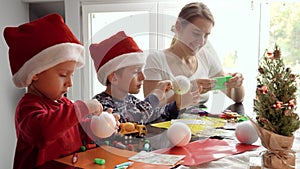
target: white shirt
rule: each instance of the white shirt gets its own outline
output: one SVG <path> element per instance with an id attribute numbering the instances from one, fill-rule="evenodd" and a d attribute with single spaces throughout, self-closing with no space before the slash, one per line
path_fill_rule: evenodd
<path id="1" fill-rule="evenodd" d="M 222 66 L 218 57 L 205 46 L 197 54 L 197 59 L 198 65 L 197 69 L 193 75 L 189 76 L 184 72 L 191 72 L 177 61 L 180 59 L 174 54 L 162 51 L 157 51 L 148 55 L 145 67 L 144 72 L 147 80 L 174 80 L 177 75 L 183 75 L 187 77 L 191 80 L 198 79 L 206 79 L 214 77 L 215 75 L 223 70 Z M 175 69 L 177 69 L 177 71 L 170 68 L 167 61 L 166 57 L 168 57 L 169 63 L 174 63 L 178 62 L 178 69 L 173 67 Z M 201 96 L 200 102 L 205 102 L 208 100 L 209 94 L 207 93 Z M 171 57 L 166 55 L 172 55 Z M 176 74 L 172 74 L 175 72 Z"/>

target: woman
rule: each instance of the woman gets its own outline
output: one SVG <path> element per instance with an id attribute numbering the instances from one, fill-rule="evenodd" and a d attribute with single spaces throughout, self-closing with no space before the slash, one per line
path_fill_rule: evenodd
<path id="1" fill-rule="evenodd" d="M 144 95 L 147 95 L 160 80 L 174 80 L 175 77 L 179 75 L 184 75 L 190 79 L 193 87 L 198 87 L 202 86 L 202 94 L 200 103 L 205 103 L 208 99 L 209 94 L 207 92 L 211 90 L 215 85 L 216 81 L 212 79 L 220 76 L 231 75 L 232 77 L 228 82 L 224 84 L 226 88 L 222 91 L 235 102 L 242 102 L 244 97 L 243 76 L 239 73 L 225 74 L 219 59 L 214 56 L 208 49 L 206 44 L 209 36 L 214 25 L 214 18 L 208 7 L 204 4 L 200 2 L 194 2 L 186 5 L 182 8 L 175 25 L 172 29 L 175 34 L 170 47 L 164 50 L 153 53 L 148 56 L 145 68 L 146 79 L 144 82 Z M 168 102 L 174 100 L 174 95 L 170 95 Z"/>

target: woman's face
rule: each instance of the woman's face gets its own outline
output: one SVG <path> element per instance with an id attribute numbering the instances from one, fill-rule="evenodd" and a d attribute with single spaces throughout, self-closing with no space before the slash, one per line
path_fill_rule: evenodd
<path id="1" fill-rule="evenodd" d="M 186 47 L 186 51 L 194 54 L 198 52 L 207 42 L 208 36 L 210 35 L 213 24 L 212 22 L 206 19 L 199 18 L 195 18 L 194 20 L 186 25 L 181 25 L 177 26 L 178 36 L 178 38 L 182 44 Z"/>

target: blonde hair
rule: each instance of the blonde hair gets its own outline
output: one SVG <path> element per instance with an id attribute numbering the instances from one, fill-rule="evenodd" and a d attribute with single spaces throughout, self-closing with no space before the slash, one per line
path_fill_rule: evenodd
<path id="1" fill-rule="evenodd" d="M 193 3 L 186 4 L 181 10 L 178 16 L 177 22 L 181 22 L 179 23 L 184 26 L 188 24 L 189 23 L 193 22 L 194 19 L 199 18 L 206 19 L 212 22 L 213 26 L 214 26 L 215 23 L 214 18 L 210 10 L 204 3 L 200 2 L 191 2 Z M 171 46 L 175 43 L 176 39 L 176 35 L 172 38 Z M 175 29 L 173 25 L 172 29 Z"/>

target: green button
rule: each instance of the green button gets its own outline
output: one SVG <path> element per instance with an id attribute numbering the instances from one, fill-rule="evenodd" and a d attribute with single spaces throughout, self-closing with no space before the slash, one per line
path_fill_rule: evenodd
<path id="1" fill-rule="evenodd" d="M 94 163 L 101 165 L 105 164 L 105 160 L 100 158 L 95 158 L 94 161 Z"/>
<path id="2" fill-rule="evenodd" d="M 81 146 L 81 151 L 86 151 L 86 147 L 85 146 Z"/>

